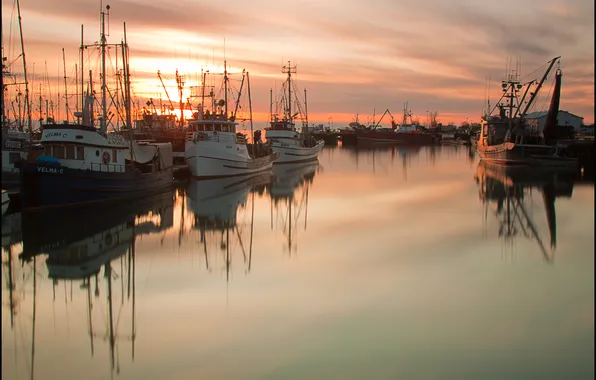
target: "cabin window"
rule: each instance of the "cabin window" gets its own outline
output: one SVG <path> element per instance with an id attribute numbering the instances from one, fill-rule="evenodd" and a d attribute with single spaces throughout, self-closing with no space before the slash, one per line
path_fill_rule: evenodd
<path id="1" fill-rule="evenodd" d="M 46 145 L 45 148 L 45 155 L 50 156 L 52 156 L 52 146 L 50 145 Z"/>
<path id="2" fill-rule="evenodd" d="M 54 145 L 53 148 L 53 156 L 59 159 L 64 159 L 65 157 L 65 150 L 63 145 Z"/>
<path id="3" fill-rule="evenodd" d="M 84 160 L 84 147 L 78 146 L 76 148 L 77 153 L 77 157 L 75 157 L 79 160 Z"/>
<path id="4" fill-rule="evenodd" d="M 488 135 L 488 125 L 484 125 L 483 128 L 483 135 L 486 136 Z"/>
<path id="5" fill-rule="evenodd" d="M 99 150 L 96 150 L 96 155 L 98 158 L 100 154 Z"/>
<path id="6" fill-rule="evenodd" d="M 65 147 L 66 153 L 66 158 L 69 159 L 75 159 L 75 147 L 72 145 L 68 145 Z"/>
<path id="7" fill-rule="evenodd" d="M 113 163 L 117 162 L 117 150 L 115 149 L 113 149 L 112 154 L 112 162 L 115 162 Z"/>
<path id="8" fill-rule="evenodd" d="M 221 126 L 222 125 L 218 124 L 216 126 L 215 124 L 215 129 L 213 129 L 217 132 L 220 132 L 221 130 Z"/>

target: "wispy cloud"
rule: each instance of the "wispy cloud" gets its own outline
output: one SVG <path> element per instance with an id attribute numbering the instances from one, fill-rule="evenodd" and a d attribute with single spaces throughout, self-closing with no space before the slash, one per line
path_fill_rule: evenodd
<path id="1" fill-rule="evenodd" d="M 266 115 L 270 90 L 283 80 L 281 65 L 289 60 L 298 64 L 300 85 L 309 90 L 309 111 L 320 114 L 350 115 L 358 110 L 372 113 L 372 109 L 399 108 L 407 100 L 415 113 L 424 114 L 427 110 L 478 118 L 485 102 L 487 75 L 495 82 L 503 78 L 507 60 L 521 60 L 523 76 L 540 67 L 559 54 L 564 77 L 561 107 L 593 121 L 594 115 L 594 3 L 584 0 L 519 1 L 505 0 L 499 2 L 458 0 L 454 1 L 429 0 L 425 1 L 358 0 L 317 2 L 313 0 L 277 1 L 254 0 L 249 6 L 239 1 L 203 2 L 184 0 L 175 4 L 146 3 L 136 0 L 116 0 L 111 2 L 110 41 L 119 42 L 122 37 L 122 22 L 126 22 L 136 86 L 156 89 L 158 84 L 155 71 L 172 74 L 177 69 L 189 76 L 214 63 L 221 65 L 225 55 L 230 65 L 251 71 L 254 108 Z M 61 48 L 66 46 L 70 62 L 76 61 L 76 50 L 80 42 L 80 25 L 85 23 L 85 35 L 91 42 L 98 39 L 100 1 L 92 4 L 81 0 L 62 0 L 54 2 L 32 0 L 22 5 L 23 24 L 30 62 L 48 62 L 49 72 L 59 72 Z M 3 23 L 11 17 L 12 2 L 3 0 Z M 493 92 L 498 91 L 498 84 L 492 84 Z"/>

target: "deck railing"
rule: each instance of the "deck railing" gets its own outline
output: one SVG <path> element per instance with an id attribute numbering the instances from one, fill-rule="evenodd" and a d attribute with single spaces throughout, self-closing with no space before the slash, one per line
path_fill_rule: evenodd
<path id="1" fill-rule="evenodd" d="M 114 164 L 94 163 L 90 163 L 91 169 L 92 171 L 109 172 L 125 172 L 126 170 L 125 165 L 119 164 Z"/>

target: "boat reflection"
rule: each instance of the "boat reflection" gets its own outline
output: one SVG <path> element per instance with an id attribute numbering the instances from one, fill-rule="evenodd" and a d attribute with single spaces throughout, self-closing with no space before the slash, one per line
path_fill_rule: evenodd
<path id="1" fill-rule="evenodd" d="M 273 173 L 274 177 L 269 186 L 269 191 L 271 199 L 271 229 L 274 229 L 274 210 L 275 210 L 277 226 L 281 225 L 281 230 L 283 234 L 287 239 L 287 245 L 284 245 L 284 252 L 286 249 L 289 255 L 297 251 L 297 246 L 295 242 L 299 220 L 303 215 L 304 219 L 304 230 L 306 230 L 307 224 L 307 214 L 309 189 L 313 182 L 316 174 L 320 168 L 318 161 L 292 164 L 274 166 Z"/>
<path id="2" fill-rule="evenodd" d="M 232 177 L 208 180 L 191 180 L 186 195 L 186 204 L 188 209 L 193 215 L 193 223 L 192 228 L 198 230 L 203 248 L 206 269 L 211 272 L 210 254 L 218 251 L 222 253 L 227 282 L 230 278 L 231 264 L 231 253 L 236 247 L 236 242 L 242 253 L 247 272 L 251 270 L 254 211 L 254 193 L 263 193 L 266 185 L 271 181 L 271 171 L 245 178 Z M 239 210 L 246 210 L 249 196 L 252 193 L 250 222 L 238 221 Z M 248 244 L 248 253 L 245 245 Z"/>
<path id="3" fill-rule="evenodd" d="M 489 206 L 494 206 L 493 212 L 499 223 L 499 235 L 507 242 L 512 242 L 521 230 L 526 239 L 535 239 L 546 262 L 553 262 L 557 240 L 556 227 L 555 198 L 560 197 L 571 198 L 574 185 L 574 172 L 562 171 L 549 171 L 533 169 L 522 167 L 508 167 L 480 161 L 477 168 L 475 179 L 479 187 L 479 196 L 485 207 L 485 219 L 488 214 Z M 550 238 L 550 247 L 547 248 L 539 234 L 538 228 L 525 204 L 532 201 L 532 189 L 537 189 L 541 194 L 544 205 Z"/>
<path id="4" fill-rule="evenodd" d="M 359 141 L 358 145 L 342 148 L 347 149 L 355 156 L 357 169 L 359 170 L 364 158 L 364 165 L 370 165 L 373 174 L 389 174 L 391 168 L 395 166 L 398 159 L 401 163 L 403 176 L 407 181 L 408 167 L 412 165 L 412 160 L 419 155 L 423 149 L 428 149 L 430 158 L 434 165 L 436 148 L 432 145 L 427 147 L 411 145 L 401 145 L 383 146 L 367 144 L 361 144 Z"/>
<path id="5" fill-rule="evenodd" d="M 71 217 L 79 212 L 79 218 L 68 218 L 63 215 L 65 211 L 30 215 L 24 213 L 22 222 L 23 240 L 22 267 L 31 267 L 33 287 L 32 332 L 30 366 L 30 376 L 34 378 L 35 327 L 36 309 L 36 291 L 40 268 L 36 264 L 43 260 L 39 255 L 47 255 L 45 262 L 49 278 L 52 283 L 53 302 L 56 303 L 56 290 L 63 283 L 66 295 L 66 288 L 69 284 L 71 290 L 70 301 L 73 297 L 73 284 L 79 284 L 79 288 L 85 293 L 87 301 L 87 332 L 90 342 L 91 357 L 95 354 L 96 337 L 102 337 L 101 341 L 107 341 L 109 346 L 110 372 L 120 373 L 120 361 L 117 356 L 119 338 L 131 343 L 132 361 L 134 356 L 136 334 L 135 325 L 135 246 L 136 238 L 142 235 L 166 230 L 172 227 L 173 198 L 173 193 L 171 191 L 139 200 L 118 205 L 111 209 L 86 208 L 82 210 L 72 210 L 67 213 Z M 36 235 L 40 226 L 38 218 L 45 222 L 52 221 L 61 227 L 62 233 L 57 236 L 48 233 Z M 118 326 L 123 323 L 115 323 L 116 316 L 121 322 L 126 314 L 130 314 L 131 326 L 128 332 L 120 335 Z M 91 212 L 100 212 L 102 222 L 90 223 L 83 227 L 84 219 L 92 216 Z M 99 331 L 93 324 L 94 319 L 107 320 L 105 331 Z M 105 282 L 106 299 L 102 301 L 100 296 L 101 282 Z M 119 286 L 113 286 L 114 280 L 120 280 Z M 68 296 L 63 299 L 68 304 Z M 49 230 L 56 228 L 48 226 Z M 103 314 L 107 309 L 107 316 Z"/>

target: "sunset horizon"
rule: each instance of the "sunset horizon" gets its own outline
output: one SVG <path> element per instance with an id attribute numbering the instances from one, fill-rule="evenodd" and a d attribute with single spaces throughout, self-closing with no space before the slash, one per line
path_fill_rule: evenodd
<path id="1" fill-rule="evenodd" d="M 377 8 L 355 0 L 346 5 L 333 1 L 322 3 L 306 1 L 276 5 L 273 9 L 265 2 L 258 1 L 245 11 L 225 4 L 181 2 L 177 7 L 162 8 L 133 1 L 97 1 L 95 6 L 69 0 L 49 4 L 37 0 L 20 2 L 24 43 L 32 103 L 41 95 L 55 99 L 58 118 L 64 119 L 64 81 L 66 77 L 70 108 L 74 107 L 75 82 L 82 25 L 85 45 L 99 40 L 99 8 L 110 4 L 108 43 L 120 43 L 126 22 L 134 102 L 141 105 L 151 98 L 157 103 L 179 102 L 175 78 L 176 71 L 186 78 L 182 99 L 187 102 L 192 86 L 199 85 L 201 69 L 222 70 L 226 60 L 230 72 L 238 73 L 244 69 L 250 73 L 254 128 L 265 127 L 269 114 L 270 90 L 275 98 L 285 77 L 281 69 L 288 61 L 297 66 L 296 81 L 300 91 L 308 91 L 308 123 L 343 128 L 358 115 L 361 123 L 377 119 L 387 108 L 400 123 L 406 101 L 415 120 L 427 126 L 430 114 L 436 112 L 438 123 L 459 125 L 465 122 L 479 122 L 489 100 L 493 108 L 500 96 L 500 81 L 505 78 L 507 66 L 521 68 L 520 82 L 541 78 L 550 59 L 560 55 L 563 78 L 560 108 L 583 118 L 586 125 L 594 123 L 594 89 L 593 4 L 583 1 L 524 4 L 511 22 L 500 16 L 501 8 L 491 4 L 473 5 L 459 2 L 446 6 L 439 2 L 417 3 L 409 0 L 399 6 L 380 0 Z M 13 60 L 20 54 L 14 1 L 3 1 L 3 55 Z M 532 111 L 547 110 L 556 66 L 545 82 Z M 283 15 L 290 10 L 302 23 L 291 21 Z M 167 94 L 157 74 L 162 74 Z M 32 105 L 33 112 L 40 108 Z"/>

